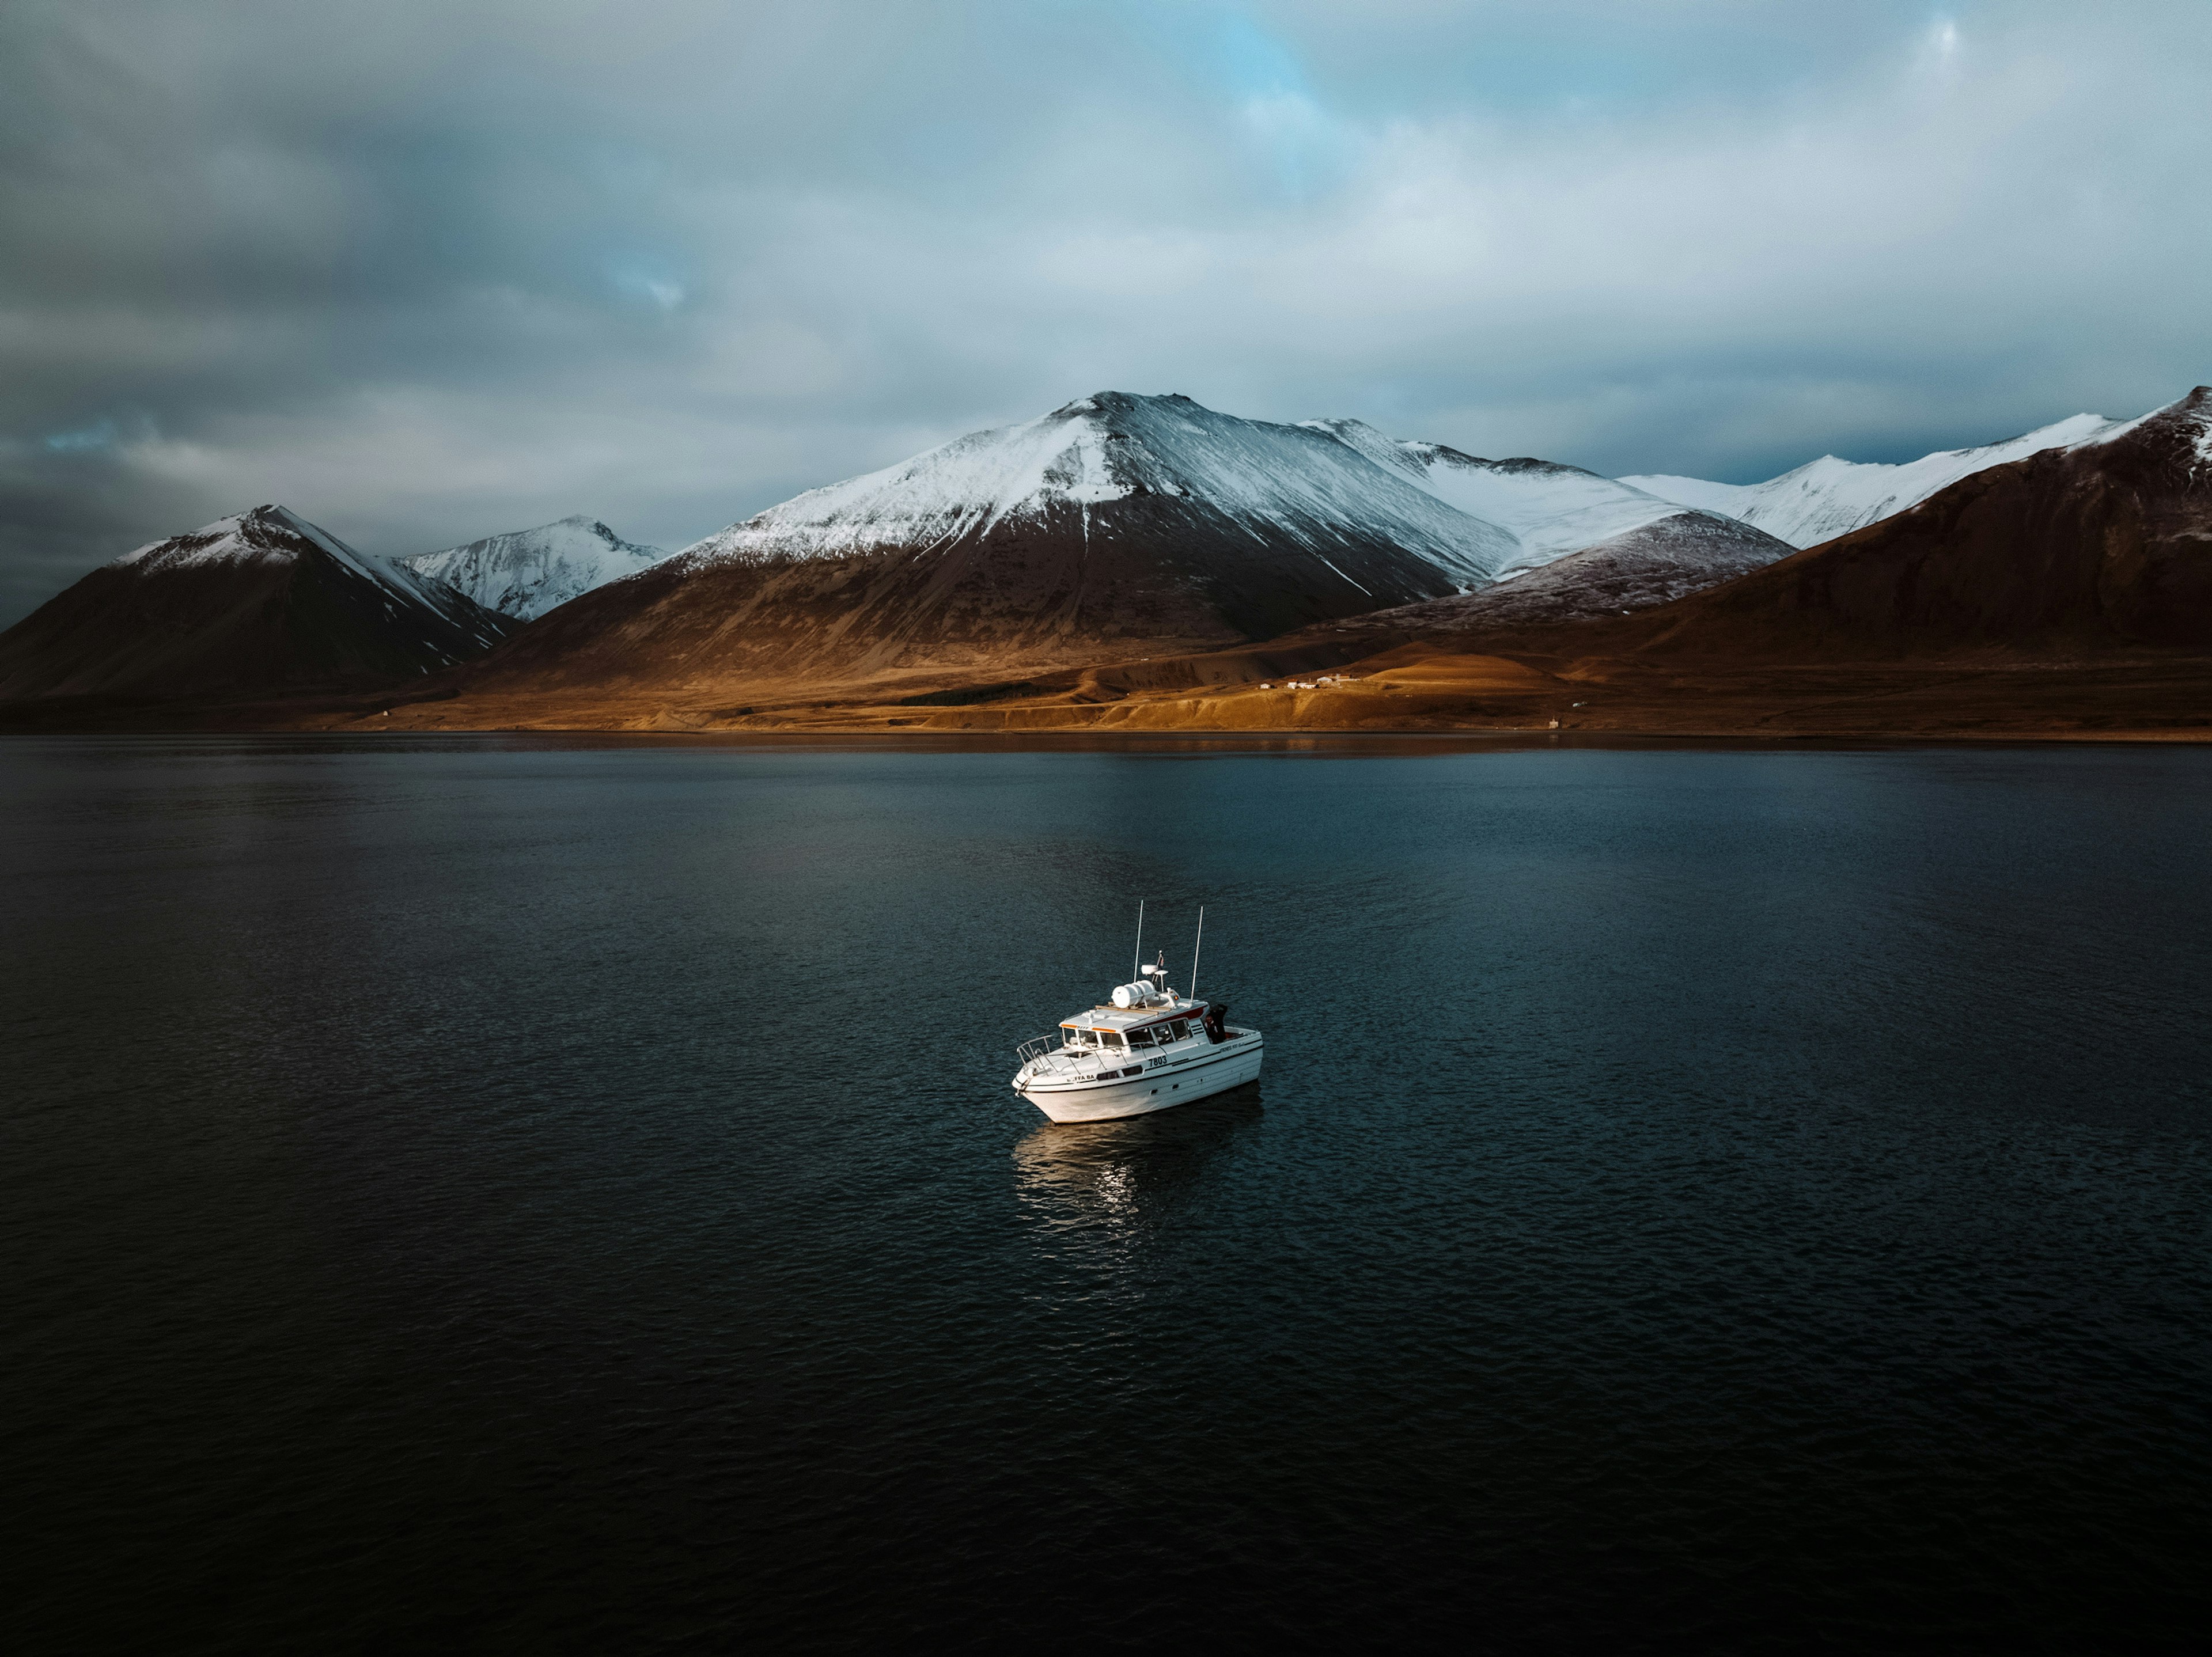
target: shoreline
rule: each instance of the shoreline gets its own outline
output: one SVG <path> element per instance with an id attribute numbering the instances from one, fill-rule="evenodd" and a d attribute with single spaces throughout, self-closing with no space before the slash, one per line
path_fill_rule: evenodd
<path id="1" fill-rule="evenodd" d="M 1237 739 L 1364 736 L 1514 742 L 2014 743 L 2212 744 L 2212 658 L 2181 655 L 2107 659 L 1783 663 L 1564 654 L 1428 640 L 1368 655 L 1342 670 L 1289 678 L 1278 665 L 1206 658 L 1143 661 L 1057 676 L 1013 677 L 1012 664 L 915 670 L 860 679 L 757 678 L 580 687 L 463 669 L 396 687 L 325 689 L 280 697 L 149 701 L 92 698 L 0 703 L 0 734 L 416 734 L 434 733 L 908 738 L 1146 737 Z"/>
<path id="2" fill-rule="evenodd" d="M 541 737 L 553 742 L 604 741 L 614 744 L 749 746 L 894 745 L 924 749 L 956 745 L 971 750 L 1061 745 L 1105 746 L 1309 743 L 1467 744 L 1530 751 L 1551 749 L 1737 749 L 1770 750 L 1841 749 L 2212 746 L 2212 732 L 2199 730 L 1834 731 L 1802 732 L 1713 730 L 1545 729 L 1504 727 L 1276 727 L 1157 729 L 1073 725 L 1007 730 L 829 725 L 821 727 L 635 729 L 608 725 L 462 725 L 366 727 L 175 725 L 0 726 L 0 741 L 94 738 L 135 741 L 165 737 L 292 741 L 306 738 L 365 743 Z"/>

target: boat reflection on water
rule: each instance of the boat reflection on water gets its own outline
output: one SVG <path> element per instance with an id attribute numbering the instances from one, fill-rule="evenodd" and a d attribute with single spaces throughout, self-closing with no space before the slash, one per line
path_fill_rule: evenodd
<path id="1" fill-rule="evenodd" d="M 1043 1123 L 1018 1141 L 1012 1152 L 1018 1195 L 1048 1223 L 1060 1229 L 1108 1225 L 1118 1229 L 1155 1223 L 1191 1199 L 1237 1144 L 1249 1138 L 1264 1116 L 1260 1083 L 1254 1083 L 1180 1109 L 1093 1123 Z"/>

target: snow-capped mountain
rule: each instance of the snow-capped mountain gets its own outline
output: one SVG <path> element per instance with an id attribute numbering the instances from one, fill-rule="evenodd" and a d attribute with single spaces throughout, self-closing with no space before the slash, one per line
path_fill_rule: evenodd
<path id="1" fill-rule="evenodd" d="M 975 433 L 881 470 L 805 493 L 690 546 L 652 568 L 589 593 L 538 622 L 501 661 L 504 683 L 571 687 L 726 686 L 737 699 L 766 681 L 824 681 L 929 665 L 1066 665 L 1218 648 L 1487 585 L 1520 544 L 1508 531 L 1464 513 L 1322 430 L 1234 418 L 1184 398 L 1103 391 L 1020 424 Z"/>
<path id="2" fill-rule="evenodd" d="M 1511 531 L 1520 546 L 1498 568 L 1501 577 L 1534 568 L 1683 512 L 1682 504 L 1581 468 L 1528 458 L 1493 460 L 1471 456 L 1439 443 L 1395 439 L 1358 420 L 1338 418 L 1304 422 L 1311 428 L 1328 432 L 1377 464 L 1397 470 L 1449 505 Z M 1696 525 L 1680 525 L 1682 533 L 1694 536 Z"/>
<path id="3" fill-rule="evenodd" d="M 1792 661 L 2030 651 L 2041 661 L 2111 649 L 2203 652 L 2212 648 L 2212 387 L 2199 386 L 2188 397 L 2130 422 L 2100 422 L 2088 435 L 1972 472 L 1918 504 L 1677 606 L 1668 629 L 1647 648 Z"/>
<path id="4" fill-rule="evenodd" d="M 1965 476 L 2044 451 L 2109 438 L 2129 424 L 2085 412 L 2009 440 L 1972 448 L 1935 452 L 1911 462 L 1894 464 L 1847 462 L 1829 454 L 1760 484 L 1733 485 L 1666 475 L 1633 476 L 1621 482 L 1671 501 L 1736 517 L 1763 529 L 1801 549 L 1835 538 L 1909 508 Z"/>
<path id="5" fill-rule="evenodd" d="M 625 541 L 605 524 L 580 514 L 534 528 L 491 536 L 463 545 L 403 561 L 416 571 L 464 592 L 482 606 L 521 620 L 531 620 L 596 587 L 648 566 L 667 555 L 662 549 Z"/>
<path id="6" fill-rule="evenodd" d="M 0 699 L 88 695 L 158 697 L 216 694 L 253 695 L 323 686 L 379 684 L 416 676 L 480 655 L 509 634 L 512 624 L 458 592 L 402 565 L 364 555 L 281 506 L 266 505 L 131 551 L 89 574 L 0 637 Z"/>
<path id="7" fill-rule="evenodd" d="M 1516 549 L 1510 535 L 1446 503 L 1323 431 L 1221 415 L 1180 395 L 1146 396 L 1109 391 L 1082 398 L 1023 424 L 975 433 L 887 469 L 808 492 L 687 548 L 678 556 L 691 565 L 722 560 L 834 556 L 896 549 L 931 548 L 1050 530 L 1078 536 L 1126 533 L 1129 509 L 1141 502 L 1151 518 L 1181 520 L 1185 530 L 1305 555 L 1370 598 L 1404 582 L 1382 566 L 1418 559 L 1456 588 L 1485 585 Z"/>

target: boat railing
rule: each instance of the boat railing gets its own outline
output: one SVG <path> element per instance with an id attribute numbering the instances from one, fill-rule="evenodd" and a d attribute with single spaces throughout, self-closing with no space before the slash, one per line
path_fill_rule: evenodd
<path id="1" fill-rule="evenodd" d="M 1074 1059 L 1070 1056 L 1057 1050 L 1062 1046 L 1062 1037 L 1048 1035 L 1024 1041 L 1018 1046 L 1017 1051 L 1024 1071 L 1041 1071 L 1055 1075 L 1073 1075 L 1076 1073 Z"/>

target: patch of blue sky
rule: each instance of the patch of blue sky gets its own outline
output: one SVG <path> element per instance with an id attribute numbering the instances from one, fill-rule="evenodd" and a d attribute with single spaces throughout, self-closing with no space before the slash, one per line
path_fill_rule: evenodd
<path id="1" fill-rule="evenodd" d="M 59 454 L 83 454 L 104 452 L 114 447 L 118 436 L 118 429 L 113 420 L 103 418 L 83 427 L 49 434 L 43 439 L 43 445 L 49 452 Z"/>
<path id="2" fill-rule="evenodd" d="M 1291 97 L 1311 99 L 1313 94 L 1304 63 L 1291 46 L 1239 9 L 1223 9 L 1212 20 L 1208 46 L 1222 82 L 1231 92 L 1246 98 L 1267 99 Z"/>
<path id="3" fill-rule="evenodd" d="M 1951 21 L 1920 0 L 1868 0 L 1847 8 L 1748 7 L 1720 0 L 1672 5 L 1510 3 L 1401 11 L 1382 28 L 1355 13 L 1276 7 L 1285 18 L 1274 33 L 1240 12 L 1254 39 L 1268 44 L 1249 52 L 1237 41 L 1226 54 L 1232 73 L 1266 75 L 1277 51 L 1292 64 L 1313 68 L 1302 89 L 1346 118 L 1369 122 L 1455 114 L 1502 117 L 1631 114 L 1672 105 L 1757 99 L 1851 76 L 1869 65 L 1904 61 L 1934 26 Z"/>
<path id="4" fill-rule="evenodd" d="M 624 299 L 653 306 L 664 313 L 674 311 L 688 296 L 687 284 L 670 264 L 650 254 L 627 251 L 609 255 L 603 263 L 605 276 L 612 289 Z"/>
<path id="5" fill-rule="evenodd" d="M 1170 0 L 1138 0 L 1126 13 L 1130 28 L 1164 68 L 1189 88 L 1200 104 L 1227 117 L 1268 173 L 1281 197 L 1299 202 L 1328 187 L 1348 164 L 1356 149 L 1356 135 L 1325 105 L 1301 52 L 1282 32 L 1267 27 L 1251 8 L 1234 3 L 1189 4 Z"/>

